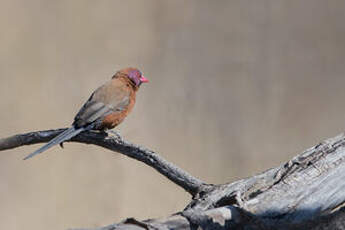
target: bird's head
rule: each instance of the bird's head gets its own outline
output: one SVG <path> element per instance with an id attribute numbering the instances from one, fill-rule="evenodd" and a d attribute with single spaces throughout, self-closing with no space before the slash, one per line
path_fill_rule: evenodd
<path id="1" fill-rule="evenodd" d="M 130 67 L 129 68 L 125 68 L 119 71 L 115 74 L 113 78 L 115 78 L 119 76 L 124 76 L 131 80 L 134 84 L 137 88 L 138 87 L 143 83 L 147 83 L 148 81 L 148 79 L 143 76 L 141 72 L 138 69 Z"/>

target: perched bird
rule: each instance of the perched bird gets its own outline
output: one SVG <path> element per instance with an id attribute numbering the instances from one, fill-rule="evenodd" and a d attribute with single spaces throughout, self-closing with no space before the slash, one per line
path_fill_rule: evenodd
<path id="1" fill-rule="evenodd" d="M 119 71 L 113 76 L 111 80 L 107 82 L 94 91 L 90 97 L 77 114 L 71 127 L 34 152 L 25 157 L 24 160 L 28 159 L 50 148 L 55 145 L 60 144 L 86 130 L 102 130 L 111 129 L 120 124 L 131 111 L 135 103 L 136 93 L 142 83 L 149 82 L 141 73 L 137 68 L 126 68 Z"/>

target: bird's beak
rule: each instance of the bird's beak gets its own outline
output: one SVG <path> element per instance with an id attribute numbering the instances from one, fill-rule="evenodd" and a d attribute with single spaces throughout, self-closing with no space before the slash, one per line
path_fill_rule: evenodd
<path id="1" fill-rule="evenodd" d="M 140 80 L 142 83 L 146 83 L 150 81 L 142 75 L 141 74 Z"/>

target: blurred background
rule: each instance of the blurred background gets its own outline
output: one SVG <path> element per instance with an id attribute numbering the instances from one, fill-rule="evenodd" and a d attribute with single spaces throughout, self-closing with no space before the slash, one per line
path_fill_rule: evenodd
<path id="1" fill-rule="evenodd" d="M 94 89 L 108 80 L 120 67 L 137 66 L 151 82 L 141 87 L 134 110 L 118 129 L 126 139 L 157 151 L 165 158 L 205 181 L 211 183 L 225 183 L 253 175 L 280 164 L 324 139 L 341 133 L 345 125 L 345 13 L 345 0 L 323 1 L 274 0 L 254 1 L 244 0 L 228 1 L 194 0 L 186 1 L 134 0 L 120 1 L 64 0 L 58 1 L 36 0 L 2 0 L 0 10 L 0 103 L 1 137 L 30 131 L 66 127 L 70 125 L 76 113 Z M 27 146 L 0 153 L 0 229 L 65 229 L 75 227 L 96 227 L 117 222 L 127 217 L 146 218 L 163 217 L 183 209 L 191 199 L 188 194 L 152 169 L 140 162 L 95 146 L 67 142 L 64 149 L 57 147 L 28 161 L 22 161 L 23 157 L 41 145 Z"/>

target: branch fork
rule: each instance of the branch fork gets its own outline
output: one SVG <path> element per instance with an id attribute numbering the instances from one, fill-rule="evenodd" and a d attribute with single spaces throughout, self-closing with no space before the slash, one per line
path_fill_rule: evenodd
<path id="1" fill-rule="evenodd" d="M 169 162 L 150 149 L 129 142 L 123 139 L 116 134 L 92 131 L 85 131 L 68 141 L 96 145 L 140 161 L 153 168 L 160 173 L 192 195 L 192 200 L 183 211 L 166 218 L 140 221 L 130 217 L 126 221 L 99 228 L 97 230 L 117 230 L 130 228 L 134 230 L 151 229 L 203 229 L 252 229 L 345 229 L 345 210 L 344 206 L 345 200 L 345 182 L 344 178 L 345 172 L 345 136 L 342 134 L 322 142 L 314 147 L 308 149 L 287 162 L 275 168 L 270 169 L 260 174 L 227 184 L 217 185 L 208 184 L 195 177 L 173 164 Z M 67 129 L 56 129 L 26 133 L 0 139 L 0 151 L 27 145 L 47 142 Z"/>

